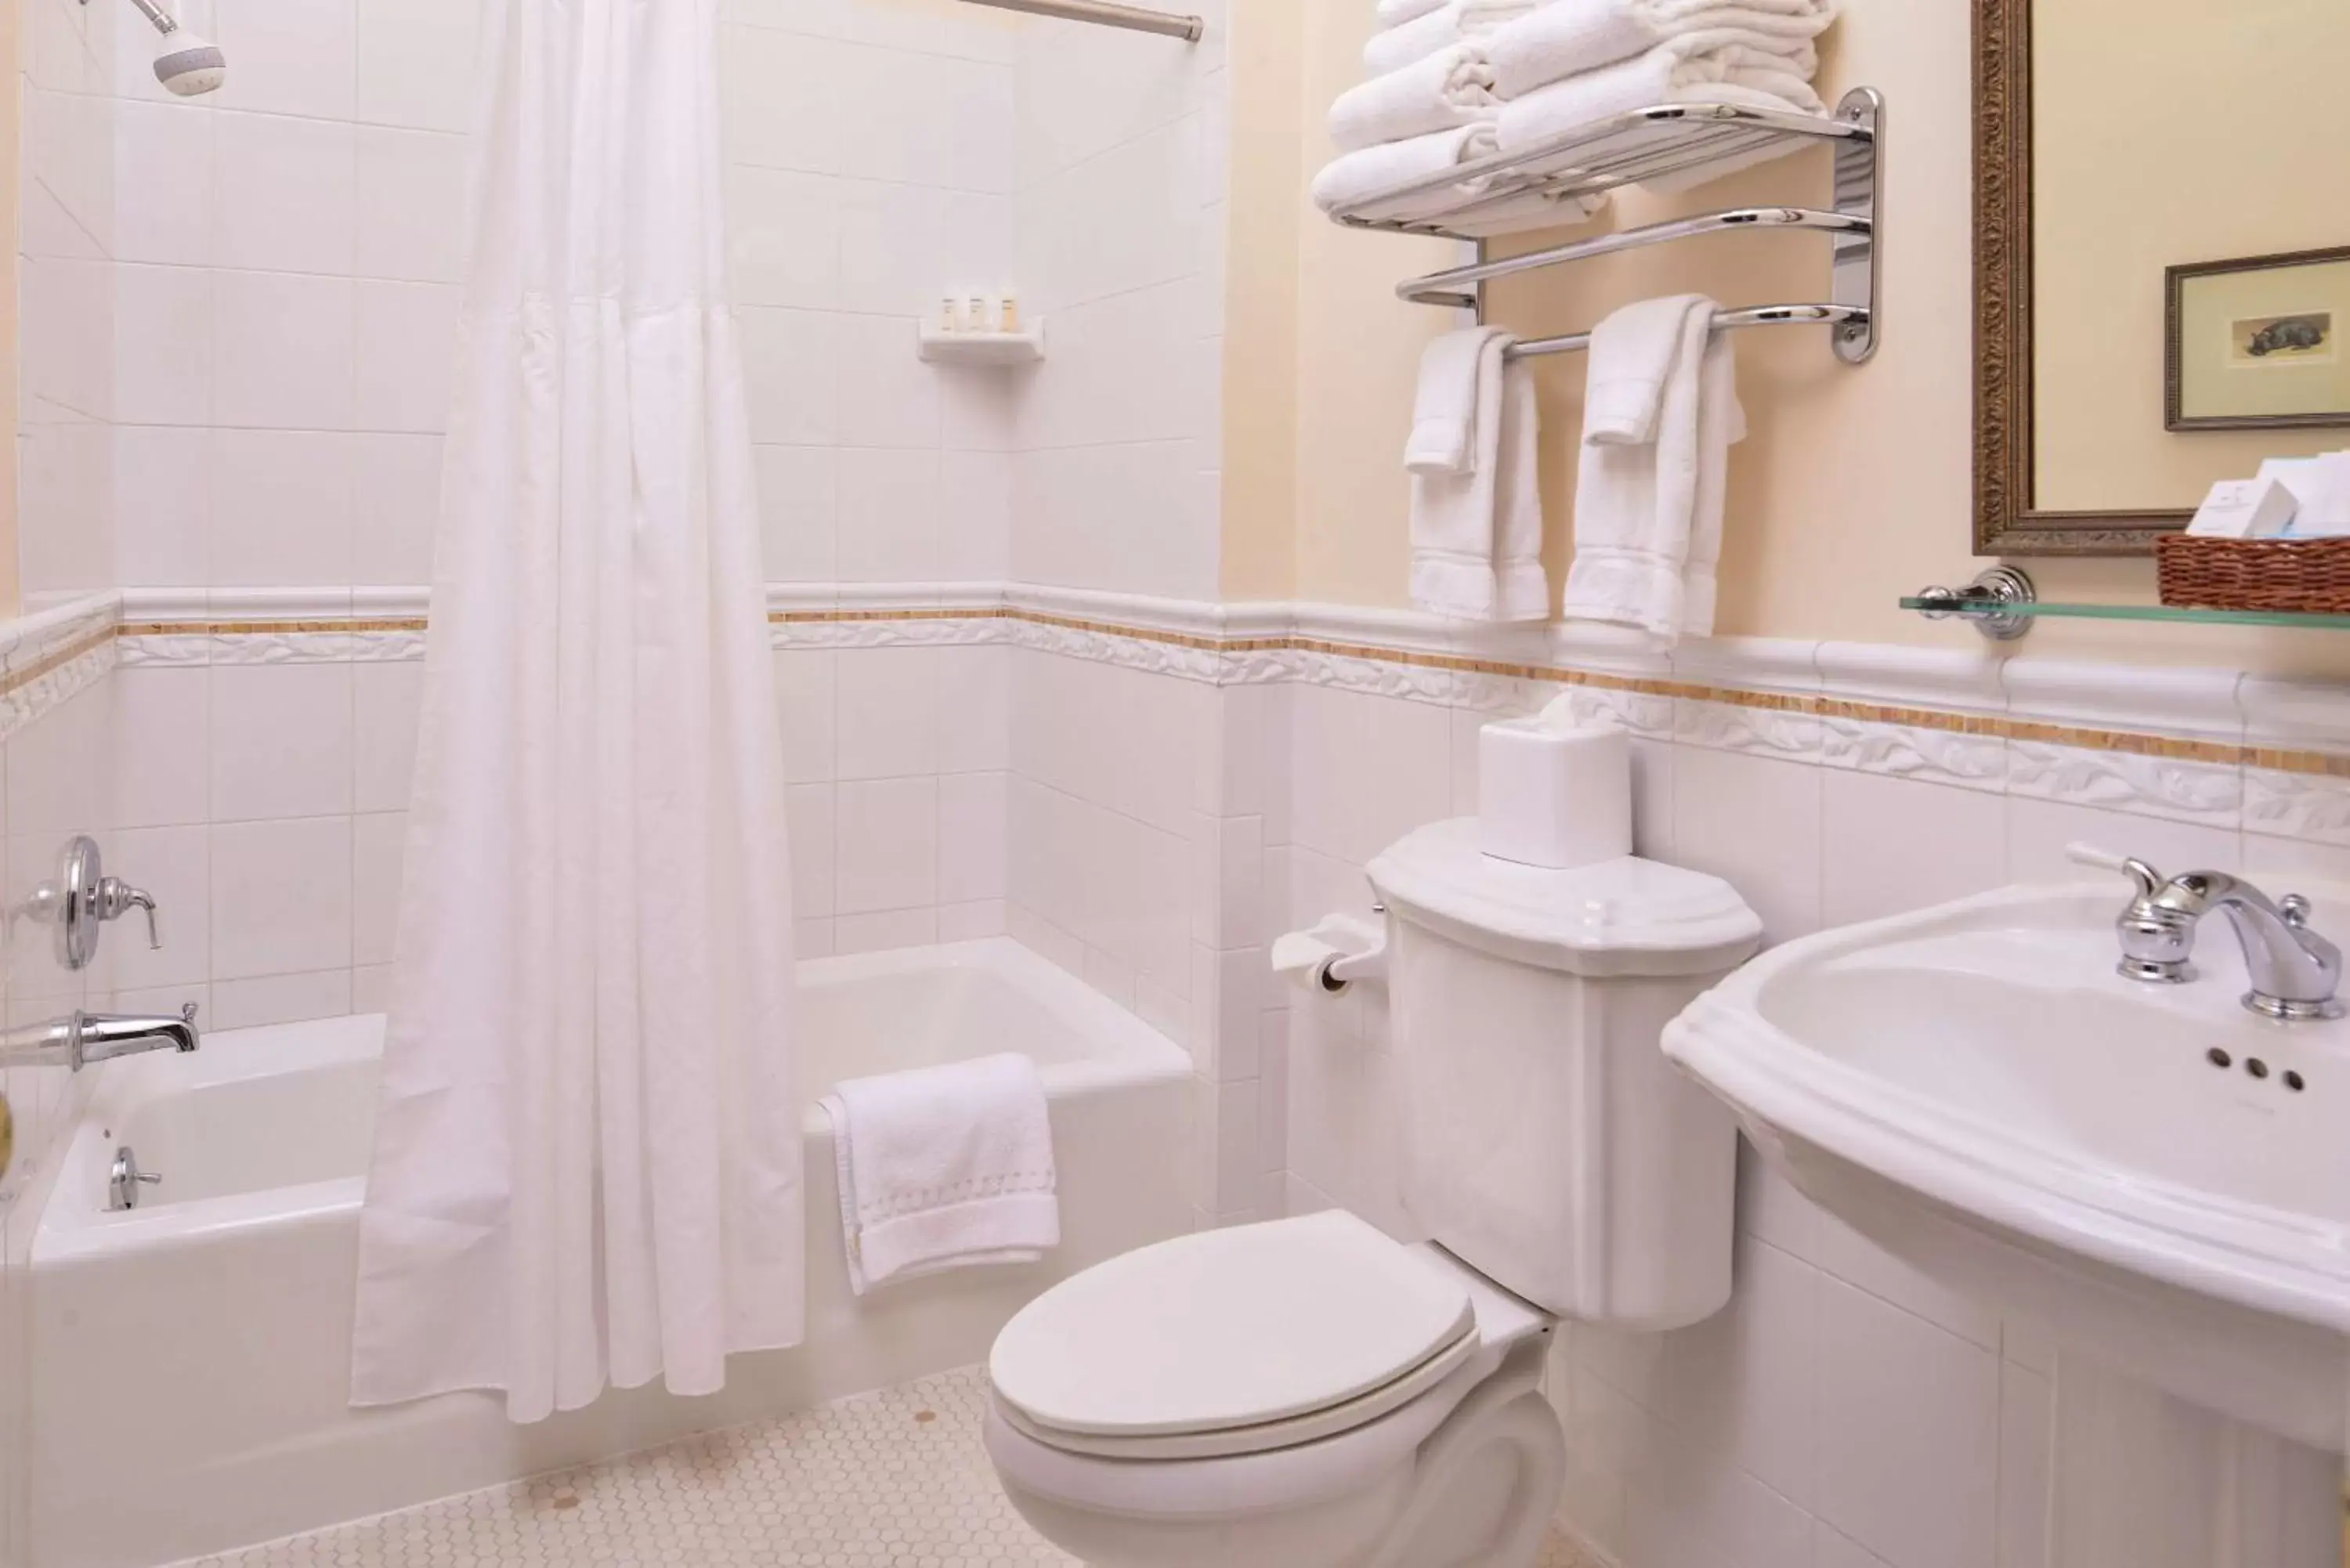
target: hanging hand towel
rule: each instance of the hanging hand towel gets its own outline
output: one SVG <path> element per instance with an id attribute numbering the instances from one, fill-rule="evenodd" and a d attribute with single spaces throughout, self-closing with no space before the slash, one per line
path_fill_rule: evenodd
<path id="1" fill-rule="evenodd" d="M 1460 474 L 1472 472 L 1476 454 L 1475 436 L 1481 366 L 1485 345 L 1499 330 L 1479 326 L 1449 333 L 1433 340 L 1423 353 L 1416 399 L 1413 427 L 1406 445 L 1405 468 L 1414 474 Z"/>
<path id="2" fill-rule="evenodd" d="M 1383 144 L 1340 156 L 1319 171 L 1312 184 L 1312 198 L 1324 212 L 1333 212 L 1411 180 L 1439 174 L 1494 152 L 1497 132 L 1491 124 L 1477 124 Z M 1579 223 L 1607 206 L 1606 193 L 1562 199 L 1534 192 L 1489 201 L 1482 181 L 1430 189 L 1375 205 L 1359 215 L 1375 219 L 1423 218 L 1451 213 L 1471 202 L 1482 202 L 1474 218 L 1444 217 L 1451 232 L 1478 236 Z"/>
<path id="3" fill-rule="evenodd" d="M 1035 1062 L 1023 1054 L 1006 1054 L 937 1067 L 846 1081 L 820 1101 L 832 1123 L 844 1241 L 852 1290 L 860 1297 L 875 1285 L 960 1267 L 1033 1262 L 1059 1242 L 1054 1152 L 1045 1097 Z"/>
<path id="4" fill-rule="evenodd" d="M 1335 100 L 1327 119 L 1332 141 L 1343 151 L 1353 151 L 1432 132 L 1452 130 L 1493 119 L 1495 112 L 1492 73 L 1477 43 L 1454 44 L 1410 65 L 1353 88 Z"/>
<path id="5" fill-rule="evenodd" d="M 1490 34 L 1503 25 L 1534 10 L 1540 0 L 1449 0 L 1449 3 L 1395 27 L 1374 33 L 1366 44 L 1363 56 L 1368 77 L 1386 76 L 1461 41 Z"/>
<path id="6" fill-rule="evenodd" d="M 1669 648 L 1682 635 L 1711 635 L 1729 447 L 1744 437 L 1743 413 L 1736 397 L 1734 351 L 1727 336 L 1712 333 L 1713 302 L 1697 295 L 1638 302 L 1611 315 L 1595 329 L 1588 355 L 1589 379 L 1575 501 L 1575 551 L 1562 603 L 1565 617 L 1634 627 Z"/>
<path id="7" fill-rule="evenodd" d="M 1414 472 L 1412 480 L 1410 594 L 1414 607 L 1456 618 L 1494 621 L 1542 619 L 1548 614 L 1547 581 L 1541 563 L 1542 517 L 1538 484 L 1538 426 L 1531 367 L 1506 358 L 1513 337 L 1492 329 L 1473 328 L 1453 336 L 1476 337 L 1472 448 L 1468 472 Z M 1463 345 L 1440 340 L 1423 364 L 1423 374 L 1449 375 Z"/>
<path id="8" fill-rule="evenodd" d="M 1708 47 L 1730 43 L 1795 57 L 1835 20 L 1835 0 L 1555 0 L 1508 23 L 1483 38 L 1499 96 L 1517 99 L 1550 83 L 1640 56 L 1675 38 L 1712 39 Z"/>

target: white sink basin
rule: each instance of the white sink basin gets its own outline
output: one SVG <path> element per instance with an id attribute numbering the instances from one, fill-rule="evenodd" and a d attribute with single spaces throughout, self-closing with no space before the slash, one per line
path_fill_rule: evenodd
<path id="1" fill-rule="evenodd" d="M 2112 883 L 2079 888 L 2021 888 L 1793 942 L 1760 958 L 1697 1002 L 1664 1033 L 1667 1054 L 1732 1106 L 1759 1147 L 1813 1200 L 1950 1287 L 2044 1324 L 2068 1350 L 2289 1438 L 2340 1451 L 2350 1385 L 2350 1023 L 2272 1023 L 2242 1009 L 2243 972 L 2235 936 L 2223 919 L 2204 921 L 2195 983 L 2158 988 L 2121 979 L 2112 920 L 2126 898 Z M 2350 936 L 2350 889 L 2307 887 L 2316 930 Z"/>

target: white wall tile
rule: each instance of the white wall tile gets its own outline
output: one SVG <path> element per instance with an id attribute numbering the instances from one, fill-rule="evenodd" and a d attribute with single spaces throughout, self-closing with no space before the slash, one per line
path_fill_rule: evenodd
<path id="1" fill-rule="evenodd" d="M 347 279 L 237 271 L 211 273 L 212 317 L 211 369 L 215 382 L 214 407 L 218 424 L 283 429 L 340 430 L 351 428 L 353 405 L 354 285 Z"/>
<path id="2" fill-rule="evenodd" d="M 213 180 L 213 126 L 224 117 L 205 106 L 123 101 L 114 105 L 114 255 L 119 260 L 190 265 L 211 264 L 215 205 Z"/>
<path id="3" fill-rule="evenodd" d="M 2000 795 L 1905 779 L 1826 768 L 1822 780 L 1824 821 L 1822 918 L 1824 925 L 1851 924 L 1927 907 L 1995 888 L 2006 880 L 2006 803 Z M 1922 821 L 1935 825 L 1929 833 L 1918 832 Z"/>
<path id="4" fill-rule="evenodd" d="M 775 674 L 786 777 L 795 783 L 830 782 L 836 775 L 837 742 L 837 667 L 840 655 L 829 649 L 781 650 L 775 654 Z"/>
<path id="5" fill-rule="evenodd" d="M 745 391 L 752 437 L 755 442 L 800 445 L 831 445 L 839 426 L 834 391 L 837 331 L 834 317 L 810 311 L 745 306 L 736 313 L 744 367 Z"/>
<path id="6" fill-rule="evenodd" d="M 770 582 L 827 582 L 838 580 L 835 557 L 838 454 L 829 446 L 759 445 L 753 450 L 761 512 L 763 555 Z"/>
<path id="7" fill-rule="evenodd" d="M 352 1011 L 353 974 L 348 967 L 310 972 L 214 981 L 210 987 L 209 1028 L 238 1029 L 347 1014 Z"/>
<path id="8" fill-rule="evenodd" d="M 939 821 L 938 838 L 940 861 L 938 899 L 943 904 L 1002 899 L 1005 894 L 1008 835 L 1008 780 L 1003 772 L 949 774 L 938 780 Z"/>
<path id="9" fill-rule="evenodd" d="M 459 283 L 463 279 L 470 219 L 465 202 L 469 139 L 442 132 L 359 125 L 355 131 L 355 183 L 357 215 L 353 269 L 359 276 L 418 282 Z"/>
<path id="10" fill-rule="evenodd" d="M 437 523 L 442 454 L 442 438 L 432 433 L 361 431 L 350 436 L 354 470 L 354 498 L 351 522 L 352 582 L 358 586 L 411 586 L 431 582 L 432 545 Z"/>
<path id="11" fill-rule="evenodd" d="M 355 964 L 382 964 L 392 961 L 400 903 L 407 819 L 404 812 L 359 814 L 352 818 L 353 910 L 352 959 Z"/>
<path id="12" fill-rule="evenodd" d="M 253 271 L 287 271 L 347 277 L 353 269 L 358 209 L 356 139 L 351 124 L 224 110 L 212 116 L 214 176 L 211 265 Z"/>
<path id="13" fill-rule="evenodd" d="M 861 649 L 839 655 L 837 669 L 837 776 L 843 780 L 912 777 L 938 772 L 938 689 L 936 651 L 926 648 Z"/>
<path id="14" fill-rule="evenodd" d="M 852 104 L 843 94 L 847 61 L 864 51 L 833 41 L 756 28 L 728 26 L 723 32 L 720 53 L 725 144 L 729 158 L 745 164 L 824 174 L 842 172 L 843 142 L 885 115 L 851 114 Z"/>
<path id="15" fill-rule="evenodd" d="M 408 805 L 415 762 L 418 726 L 423 683 L 423 665 L 420 662 L 367 662 L 351 666 L 353 712 L 353 809 L 361 813 L 403 812 Z"/>
<path id="16" fill-rule="evenodd" d="M 472 128 L 480 8 L 469 0 L 358 0 L 357 34 L 356 119 L 374 125 L 464 132 Z"/>
<path id="17" fill-rule="evenodd" d="M 835 904 L 836 819 L 834 786 L 828 783 L 789 785 L 785 795 L 793 878 L 793 914 L 800 919 L 833 915 Z"/>
<path id="18" fill-rule="evenodd" d="M 354 285 L 356 379 L 352 420 L 355 428 L 371 431 L 432 432 L 447 428 L 460 300 L 458 290 L 450 286 L 363 280 Z"/>
<path id="19" fill-rule="evenodd" d="M 112 372 L 112 415 L 123 424 L 203 425 L 211 422 L 213 413 L 215 356 L 213 326 L 214 296 L 209 274 L 183 268 L 122 265 L 113 269 Z M 39 317 L 28 303 L 26 348 L 27 385 L 39 385 Z M 47 269 L 32 266 L 26 280 L 28 291 Z"/>
<path id="20" fill-rule="evenodd" d="M 1822 769 L 1733 752 L 1683 745 L 1676 751 L 1674 765 L 1674 850 L 1679 864 L 1722 877 L 1762 915 L 1767 941 L 1781 942 L 1818 929 L 1822 916 Z"/>
<path id="21" fill-rule="evenodd" d="M 855 915 L 844 914 L 832 922 L 835 950 L 843 955 L 929 945 L 939 940 L 937 910 L 926 908 Z"/>
<path id="22" fill-rule="evenodd" d="M 243 978 L 348 969 L 352 949 L 352 835 L 348 815 L 215 824 L 210 830 L 213 971 L 216 991 L 222 981 Z"/>
<path id="23" fill-rule="evenodd" d="M 833 177 L 737 163 L 728 166 L 726 180 L 728 262 L 731 296 L 739 304 L 834 310 L 842 304 L 844 198 L 841 183 Z"/>
<path id="24" fill-rule="evenodd" d="M 119 828 L 104 836 L 102 847 L 108 870 L 151 895 L 156 904 L 156 929 L 163 945 L 151 949 L 136 913 L 125 917 L 99 949 L 106 982 L 120 990 L 203 983 L 210 974 L 210 830 L 200 825 L 143 828 Z"/>
<path id="25" fill-rule="evenodd" d="M 941 442 L 941 422 L 939 372 L 915 357 L 915 329 L 910 319 L 873 316 L 842 316 L 837 322 L 838 358 L 834 369 L 838 439 L 846 446 L 920 449 L 935 452 Z"/>
<path id="26" fill-rule="evenodd" d="M 117 669 L 109 679 L 108 699 L 114 730 L 108 742 L 116 760 L 136 759 L 134 764 L 112 767 L 112 824 L 119 828 L 201 825 L 210 820 L 209 670 L 139 667 Z"/>
<path id="27" fill-rule="evenodd" d="M 929 908 L 937 897 L 937 782 L 928 777 L 841 784 L 836 790 L 837 873 L 836 905 L 842 916 Z"/>
<path id="28" fill-rule="evenodd" d="M 217 39 L 232 60 L 232 71 L 216 96 L 215 108 L 346 120 L 352 117 L 356 100 L 357 55 L 354 0 L 215 0 Z M 443 76 L 454 75 L 445 59 L 437 67 Z M 132 47 L 152 47 L 151 39 L 136 39 Z M 404 5 L 421 5 L 424 0 L 401 0 Z"/>
<path id="29" fill-rule="evenodd" d="M 944 647 L 936 652 L 938 737 L 937 765 L 941 773 L 1000 772 L 1010 767 L 1010 649 L 1000 646 Z"/>
<path id="30" fill-rule="evenodd" d="M 353 437 L 335 432 L 255 429 L 213 431 L 210 576 L 216 586 L 309 586 L 348 583 L 352 576 L 352 524 L 356 473 Z"/>
<path id="31" fill-rule="evenodd" d="M 211 670 L 211 798 L 213 821 L 240 822 L 349 812 L 353 794 L 353 667 L 344 663 L 219 666 Z"/>
<path id="32" fill-rule="evenodd" d="M 841 582 L 929 581 L 935 578 L 939 523 L 939 455 L 935 450 L 892 451 L 845 446 L 838 450 L 835 558 Z"/>
<path id="33" fill-rule="evenodd" d="M 211 431 L 196 426 L 125 425 L 112 430 L 115 556 L 124 587 L 185 587 L 208 583 L 213 442 Z"/>
<path id="34" fill-rule="evenodd" d="M 1820 1362 L 1818 1513 L 1825 1521 L 1900 1568 L 1990 1568 L 1995 1554 L 1999 1366 L 1995 1355 L 1832 1278 L 1820 1282 L 1820 1341 L 1836 1349 Z"/>

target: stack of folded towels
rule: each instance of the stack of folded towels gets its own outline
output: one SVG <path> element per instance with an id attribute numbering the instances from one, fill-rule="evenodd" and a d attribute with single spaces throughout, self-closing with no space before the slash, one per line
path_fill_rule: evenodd
<path id="1" fill-rule="evenodd" d="M 1826 109 L 1811 86 L 1818 63 L 1814 41 L 1835 20 L 1838 0 L 1377 0 L 1379 28 L 1364 50 L 1370 78 L 1340 97 L 1329 111 L 1330 132 L 1342 154 L 1316 175 L 1313 196 L 1327 211 L 1408 181 L 1429 178 L 1495 153 L 1524 150 L 1578 127 L 1659 104 L 1714 102 L 1822 115 Z M 1493 234 L 1580 222 L 1604 203 L 1604 197 L 1561 199 L 1523 192 L 1481 205 L 1468 220 L 1445 224 L 1461 234 Z M 1484 193 L 1488 186 L 1475 176 L 1397 200 L 1367 214 L 1378 218 L 1439 214 Z M 1684 183 L 1716 178 L 1736 165 L 1714 163 Z M 1746 163 L 1794 150 L 1783 142 Z M 1651 187 L 1679 189 L 1669 179 Z"/>

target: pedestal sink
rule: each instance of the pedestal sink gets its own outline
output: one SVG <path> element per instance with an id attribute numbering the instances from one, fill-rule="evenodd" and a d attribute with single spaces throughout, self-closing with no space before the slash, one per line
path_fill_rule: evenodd
<path id="1" fill-rule="evenodd" d="M 1943 1284 L 2052 1330 L 2064 1352 L 2293 1443 L 2341 1453 L 2350 1397 L 2350 1022 L 2275 1023 L 2241 1006 L 2245 969 L 2226 922 L 2206 921 L 2191 984 L 2152 986 L 2118 976 L 2113 921 L 2128 891 L 2120 883 L 2017 888 L 1791 942 L 1755 961 L 1692 1005 L 1663 1035 L 1667 1054 L 1730 1104 L 1762 1152 L 1814 1201 Z M 2350 889 L 2310 886 L 2315 931 L 2350 937 Z"/>

